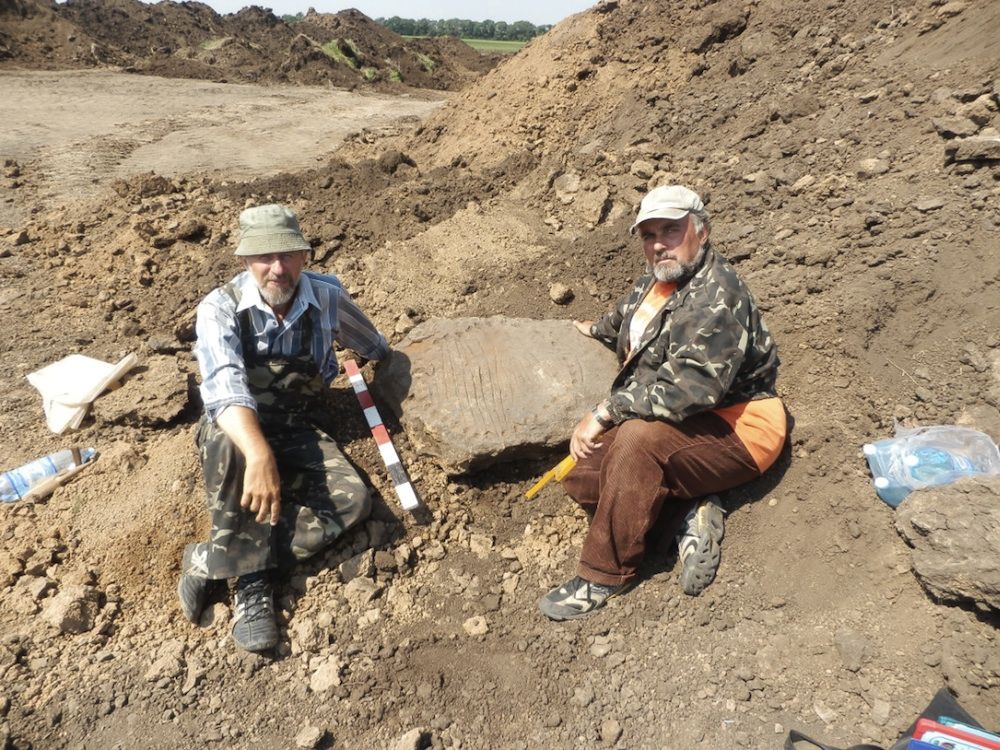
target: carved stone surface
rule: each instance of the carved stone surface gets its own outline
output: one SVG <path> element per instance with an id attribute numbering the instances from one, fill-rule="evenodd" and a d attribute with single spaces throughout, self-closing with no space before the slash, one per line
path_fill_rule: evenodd
<path id="1" fill-rule="evenodd" d="M 579 334 L 570 321 L 494 318 L 432 319 L 415 327 L 387 361 L 379 367 L 372 386 L 378 403 L 395 413 L 414 445 L 452 474 L 482 468 L 498 461 L 538 454 L 538 450 L 566 443 L 578 419 L 607 394 L 617 369 L 615 354 L 599 343 Z"/>

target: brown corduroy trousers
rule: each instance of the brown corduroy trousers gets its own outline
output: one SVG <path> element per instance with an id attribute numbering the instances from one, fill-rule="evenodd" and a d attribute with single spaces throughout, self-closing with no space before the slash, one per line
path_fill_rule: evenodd
<path id="1" fill-rule="evenodd" d="M 580 461 L 562 482 L 566 492 L 592 516 L 578 567 L 578 575 L 590 581 L 607 585 L 626 583 L 633 578 L 645 552 L 648 534 L 668 499 L 683 501 L 728 489 L 762 475 L 749 452 L 727 423 L 715 414 L 707 412 L 689 418 L 678 424 L 661 421 L 627 420 L 602 436 L 602 446 L 589 457 Z"/>

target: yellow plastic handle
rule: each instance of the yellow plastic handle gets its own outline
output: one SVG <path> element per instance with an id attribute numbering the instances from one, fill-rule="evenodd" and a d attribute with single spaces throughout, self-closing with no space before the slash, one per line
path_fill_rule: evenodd
<path id="1" fill-rule="evenodd" d="M 565 458 L 557 465 L 545 473 L 525 494 L 526 499 L 532 499 L 546 485 L 553 479 L 560 481 L 571 471 L 576 464 L 576 460 L 570 455 Z"/>

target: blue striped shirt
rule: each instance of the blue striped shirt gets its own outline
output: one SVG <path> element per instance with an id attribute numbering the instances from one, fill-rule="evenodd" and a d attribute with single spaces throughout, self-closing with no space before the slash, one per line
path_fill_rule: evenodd
<path id="1" fill-rule="evenodd" d="M 256 403 L 248 388 L 237 314 L 247 308 L 254 331 L 258 355 L 268 357 L 295 355 L 301 351 L 304 315 L 311 315 L 313 332 L 312 351 L 323 380 L 328 384 L 338 374 L 339 368 L 333 349 L 334 341 L 368 359 L 383 359 L 390 349 L 385 338 L 359 308 L 335 276 L 303 271 L 292 306 L 280 324 L 269 307 L 262 299 L 259 290 L 250 273 L 245 271 L 232 279 L 240 294 L 239 306 L 219 287 L 205 297 L 197 309 L 195 354 L 199 364 L 202 378 L 200 392 L 207 413 L 214 421 L 225 407 L 236 404 L 256 410 Z"/>

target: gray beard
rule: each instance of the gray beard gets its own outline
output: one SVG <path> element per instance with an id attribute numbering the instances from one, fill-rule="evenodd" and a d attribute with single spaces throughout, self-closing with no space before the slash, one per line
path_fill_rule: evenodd
<path id="1" fill-rule="evenodd" d="M 706 246 L 702 244 L 696 257 L 688 263 L 674 264 L 669 266 L 653 265 L 653 275 L 658 281 L 665 282 L 673 282 L 694 275 L 704 258 L 706 250 Z"/>
<path id="2" fill-rule="evenodd" d="M 267 304 L 273 307 L 279 307 L 284 305 L 291 301 L 297 290 L 297 286 L 289 289 L 269 289 L 259 288 L 261 296 Z"/>

